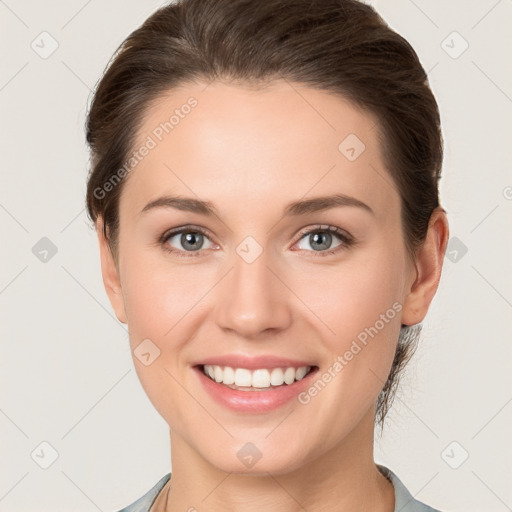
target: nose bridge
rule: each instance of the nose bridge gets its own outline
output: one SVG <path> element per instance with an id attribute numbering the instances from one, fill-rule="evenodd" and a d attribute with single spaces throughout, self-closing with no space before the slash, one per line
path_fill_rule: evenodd
<path id="1" fill-rule="evenodd" d="M 286 287 L 274 276 L 275 271 L 270 270 L 271 264 L 266 251 L 256 248 L 250 240 L 246 243 L 242 242 L 237 249 L 237 253 L 233 255 L 233 267 L 220 286 L 216 311 L 216 321 L 221 328 L 238 332 L 241 336 L 250 337 L 268 329 L 284 329 L 288 324 L 291 317 Z"/>

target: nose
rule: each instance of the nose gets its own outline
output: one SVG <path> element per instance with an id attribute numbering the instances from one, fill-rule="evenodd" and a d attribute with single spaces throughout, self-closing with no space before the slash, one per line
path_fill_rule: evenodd
<path id="1" fill-rule="evenodd" d="M 234 264 L 232 269 L 219 285 L 217 297 L 218 302 L 215 311 L 216 321 L 220 328 L 228 332 L 237 333 L 240 337 L 255 338 L 266 331 L 274 332 L 286 329 L 290 325 L 292 316 L 290 308 L 292 293 L 285 285 L 286 280 L 277 269 L 270 268 L 265 251 L 254 261 L 249 263 L 237 254 L 234 258 Z"/>

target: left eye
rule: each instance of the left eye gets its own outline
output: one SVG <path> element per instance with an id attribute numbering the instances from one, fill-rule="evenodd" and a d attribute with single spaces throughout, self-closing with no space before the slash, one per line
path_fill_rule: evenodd
<path id="1" fill-rule="evenodd" d="M 304 240 L 312 247 L 314 252 L 336 252 L 333 250 L 342 245 L 349 247 L 351 242 L 350 238 L 337 228 L 329 226 L 325 228 L 317 228 L 304 233 L 299 242 Z M 333 246 L 333 236 L 341 241 L 337 245 Z M 300 250 L 305 248 L 299 247 Z"/>

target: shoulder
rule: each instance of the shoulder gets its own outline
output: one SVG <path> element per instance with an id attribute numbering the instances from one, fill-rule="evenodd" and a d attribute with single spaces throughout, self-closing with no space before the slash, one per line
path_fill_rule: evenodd
<path id="1" fill-rule="evenodd" d="M 164 476 L 148 491 L 141 497 L 133 503 L 117 512 L 148 512 L 151 506 L 155 500 L 158 494 L 170 478 L 171 474 L 169 473 Z"/>
<path id="2" fill-rule="evenodd" d="M 431 507 L 415 499 L 403 483 L 394 472 L 384 466 L 377 464 L 378 469 L 392 482 L 395 492 L 395 512 L 442 512 L 439 510 Z"/>

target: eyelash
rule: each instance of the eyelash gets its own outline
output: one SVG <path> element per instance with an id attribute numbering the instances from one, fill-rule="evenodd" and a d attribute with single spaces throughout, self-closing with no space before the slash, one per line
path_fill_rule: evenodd
<path id="1" fill-rule="evenodd" d="M 355 244 L 355 240 L 344 231 L 335 226 L 325 225 L 319 226 L 302 231 L 296 243 L 303 239 L 304 237 L 313 233 L 328 233 L 336 235 L 343 243 L 332 250 L 318 251 L 305 250 L 308 252 L 315 253 L 313 257 L 323 257 L 337 253 L 350 248 Z M 169 247 L 168 240 L 179 234 L 186 233 L 199 233 L 208 238 L 210 238 L 206 230 L 198 226 L 189 225 L 178 229 L 166 232 L 160 237 L 159 242 L 163 247 L 166 252 L 172 253 L 180 257 L 196 257 L 201 256 L 201 250 L 197 251 L 183 251 Z"/>

